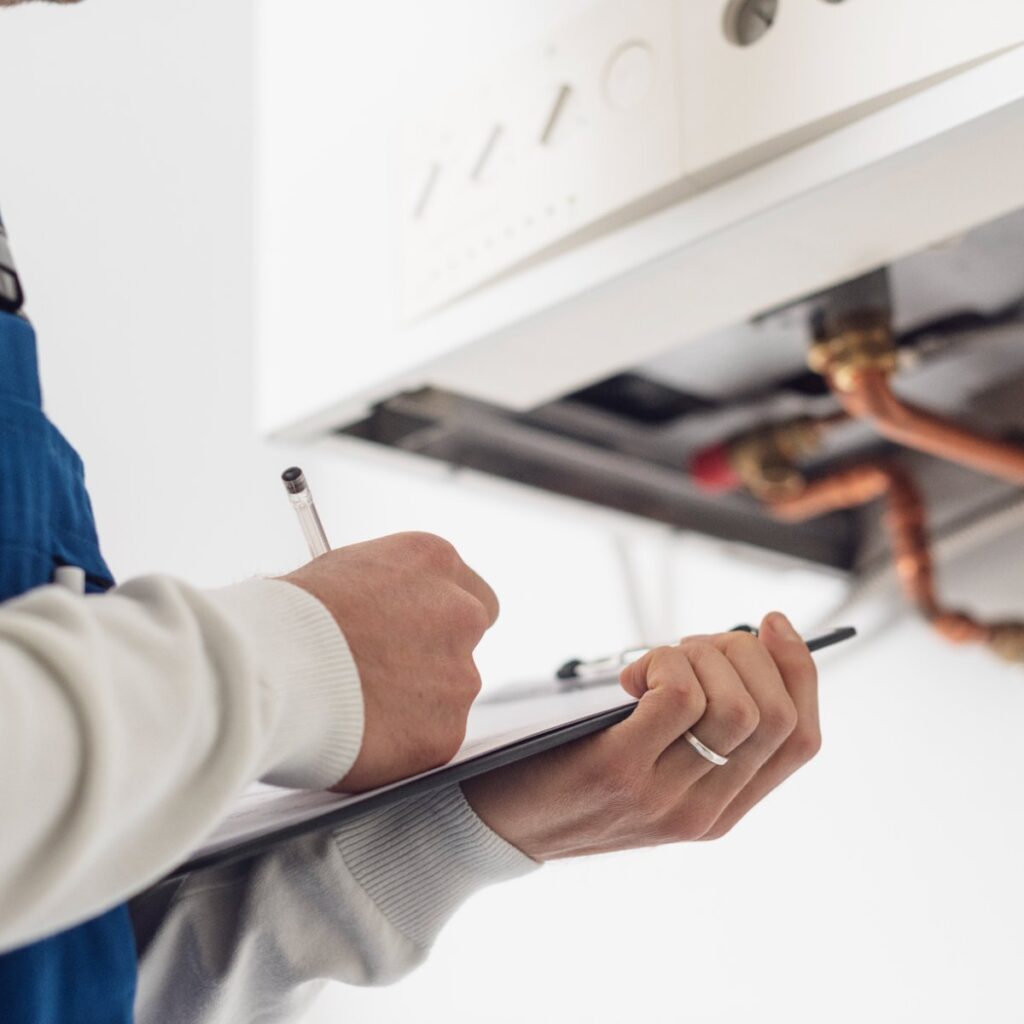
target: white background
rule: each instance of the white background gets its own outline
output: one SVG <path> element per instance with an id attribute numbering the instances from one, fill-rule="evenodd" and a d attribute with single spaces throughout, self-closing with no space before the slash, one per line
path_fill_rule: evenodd
<path id="1" fill-rule="evenodd" d="M 85 456 L 106 554 L 119 577 L 160 569 L 209 585 L 290 568 L 304 553 L 276 477 L 282 466 L 299 459 L 308 468 L 334 543 L 404 528 L 432 529 L 451 538 L 502 595 L 504 616 L 479 653 L 484 676 L 491 680 L 543 670 L 570 654 L 601 651 L 636 638 L 611 540 L 601 529 L 526 506 L 314 452 L 260 442 L 253 427 L 254 279 L 254 10 L 246 0 L 90 0 L 80 8 L 29 7 L 0 14 L 0 80 L 3 90 L 0 198 L 41 338 L 44 386 L 50 412 Z M 703 1021 L 1024 1021 L 1018 981 L 1023 932 L 1021 798 L 1024 678 L 978 652 L 947 649 L 911 620 L 901 622 L 857 651 L 822 659 L 825 748 L 819 759 L 724 841 L 558 865 L 475 898 L 449 926 L 426 967 L 390 990 L 329 989 L 309 1021 Z M 751 571 L 689 539 L 631 541 L 658 594 L 666 564 L 675 599 L 660 612 L 680 632 L 721 627 L 779 604 L 807 623 L 831 594 L 802 575 Z M 1020 532 L 1002 545 L 947 567 L 943 578 L 959 600 L 1000 614 L 1024 607 Z M 474 5 L 437 2 L 433 30 L 446 37 L 489 21 L 491 34 L 512 35 L 555 7 L 536 0 L 478 0 Z M 389 40 L 362 33 L 365 4 L 348 3 L 354 39 L 365 52 Z M 381 156 L 352 139 L 355 178 L 365 179 Z M 403 4 L 392 2 L 392 24 L 425 32 L 430 18 L 402 22 Z M 316 3 L 294 3 L 295 11 L 316 29 Z M 356 268 L 338 287 L 358 294 L 364 285 Z"/>

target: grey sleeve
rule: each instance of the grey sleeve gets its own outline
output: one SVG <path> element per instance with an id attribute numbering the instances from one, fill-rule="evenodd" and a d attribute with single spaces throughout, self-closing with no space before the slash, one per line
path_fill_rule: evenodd
<path id="1" fill-rule="evenodd" d="M 536 864 L 489 829 L 470 808 L 457 786 L 439 793 L 378 811 L 339 829 L 302 838 L 251 861 L 199 873 L 174 887 L 147 892 L 132 903 L 140 957 L 139 990 L 136 1005 L 136 1024 L 261 1024 L 293 1018 L 308 1005 L 326 979 L 367 986 L 394 981 L 422 962 L 439 931 L 460 903 L 480 887 L 530 872 Z"/>

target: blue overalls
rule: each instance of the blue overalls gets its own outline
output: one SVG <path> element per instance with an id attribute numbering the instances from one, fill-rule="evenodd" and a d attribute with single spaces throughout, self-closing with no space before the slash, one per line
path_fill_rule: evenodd
<path id="1" fill-rule="evenodd" d="M 80 458 L 42 412 L 34 330 L 17 312 L 23 299 L 0 222 L 0 601 L 51 581 L 56 566 L 75 565 L 85 570 L 87 591 L 99 592 L 112 585 L 110 574 L 100 552 Z M 81 925 L 0 956 L 0 1020 L 5 1024 L 130 1024 L 136 979 L 136 950 L 127 908 L 123 905 Z"/>

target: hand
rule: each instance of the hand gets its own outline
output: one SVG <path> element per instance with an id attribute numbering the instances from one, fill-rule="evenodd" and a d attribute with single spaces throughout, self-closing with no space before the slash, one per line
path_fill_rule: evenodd
<path id="1" fill-rule="evenodd" d="M 403 533 L 331 551 L 283 578 L 311 593 L 327 607 L 344 633 L 358 668 L 364 697 L 365 720 L 362 746 L 352 769 L 333 789 L 350 792 L 365 790 L 435 767 L 452 759 L 463 741 L 469 709 L 480 688 L 480 677 L 473 660 L 473 651 L 498 614 L 498 600 L 489 586 L 464 563 L 450 543 L 426 533 Z"/>
<path id="2" fill-rule="evenodd" d="M 806 646 L 783 615 L 774 612 L 765 618 L 759 638 L 740 632 L 688 638 L 676 646 L 657 648 L 622 672 L 622 685 L 640 701 L 628 719 L 600 733 L 462 784 L 469 803 L 491 828 L 536 861 L 673 842 L 722 837 L 755 805 L 816 753 L 820 745 L 816 667 Z M 726 766 L 713 766 L 681 737 L 689 729 L 714 751 L 730 758 Z"/>

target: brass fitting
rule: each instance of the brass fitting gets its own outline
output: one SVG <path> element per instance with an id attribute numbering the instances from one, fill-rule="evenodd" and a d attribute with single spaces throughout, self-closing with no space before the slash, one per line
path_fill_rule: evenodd
<path id="1" fill-rule="evenodd" d="M 801 418 L 739 437 L 729 445 L 730 462 L 746 488 L 759 499 L 772 501 L 798 494 L 804 489 L 806 482 L 796 463 L 819 448 L 823 426 L 810 418 Z"/>
<path id="2" fill-rule="evenodd" d="M 1024 662 L 1024 622 L 1015 621 L 992 624 L 989 628 L 988 644 L 1001 659 L 1011 662 Z"/>
<path id="3" fill-rule="evenodd" d="M 809 367 L 815 372 L 827 377 L 837 390 L 848 393 L 854 389 L 858 377 L 866 370 L 879 371 L 887 376 L 895 372 L 898 367 L 898 352 L 889 326 L 876 324 L 852 327 L 814 344 L 809 350 L 807 360 Z"/>

